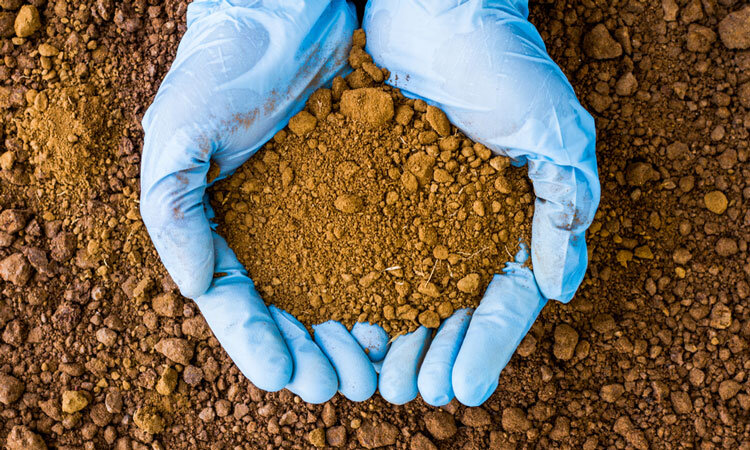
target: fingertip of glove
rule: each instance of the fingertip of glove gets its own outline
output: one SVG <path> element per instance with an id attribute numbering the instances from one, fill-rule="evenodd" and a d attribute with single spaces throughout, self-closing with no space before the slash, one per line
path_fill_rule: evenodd
<path id="1" fill-rule="evenodd" d="M 498 386 L 498 380 L 490 381 L 478 379 L 476 376 L 472 377 L 468 374 L 459 369 L 454 369 L 453 376 L 453 389 L 456 399 L 465 406 L 473 407 L 478 406 L 485 402 Z"/>
<path id="2" fill-rule="evenodd" d="M 256 361 L 257 367 L 263 367 L 262 371 L 256 370 L 254 376 L 249 377 L 255 386 L 263 390 L 271 392 L 275 392 L 280 390 L 287 386 L 291 379 L 293 372 L 293 362 L 288 352 L 269 352 L 263 361 Z"/>
<path id="3" fill-rule="evenodd" d="M 354 384 L 350 384 L 346 386 L 341 385 L 339 391 L 348 399 L 355 402 L 361 402 L 370 398 L 377 391 L 377 376 L 372 368 L 372 374 L 364 373 L 362 374 L 358 383 Z"/>
<path id="4" fill-rule="evenodd" d="M 351 331 L 352 336 L 355 338 L 362 348 L 366 350 L 367 355 L 371 361 L 376 362 L 384 359 L 388 350 L 389 340 L 388 335 L 383 328 L 377 325 L 368 323 L 361 322 L 354 325 Z"/>
<path id="5" fill-rule="evenodd" d="M 192 299 L 196 299 L 206 293 L 210 287 L 213 279 L 213 268 L 211 268 L 205 275 L 201 273 L 197 273 L 192 277 L 179 277 L 183 279 L 180 281 L 175 280 L 182 296 Z"/>
<path id="6" fill-rule="evenodd" d="M 438 407 L 446 405 L 452 400 L 454 396 L 450 377 L 445 377 L 441 379 L 437 379 L 426 374 L 424 376 L 421 370 L 417 380 L 418 391 L 423 400 L 431 406 Z"/>
<path id="7" fill-rule="evenodd" d="M 329 365 L 329 370 L 319 371 L 317 376 L 307 377 L 302 380 L 293 380 L 296 382 L 286 386 L 289 390 L 297 395 L 304 401 L 311 404 L 318 404 L 323 403 L 329 400 L 335 395 L 338 390 L 338 379 L 335 372 Z"/>
<path id="8" fill-rule="evenodd" d="M 415 399 L 418 393 L 416 387 L 412 388 L 408 386 L 397 386 L 393 383 L 389 383 L 384 386 L 379 387 L 379 391 L 382 397 L 388 402 L 395 405 L 402 405 Z"/>

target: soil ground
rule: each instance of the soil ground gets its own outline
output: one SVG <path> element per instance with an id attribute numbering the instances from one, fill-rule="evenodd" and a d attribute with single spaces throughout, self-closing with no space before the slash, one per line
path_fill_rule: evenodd
<path id="1" fill-rule="evenodd" d="M 356 405 L 338 396 L 325 405 L 309 406 L 288 392 L 262 393 L 243 378 L 208 331 L 193 303 L 177 296 L 152 247 L 137 212 L 139 158 L 142 139 L 139 121 L 168 68 L 184 29 L 186 1 L 31 0 L 40 17 L 23 0 L 0 0 L 0 276 L 0 405 L 0 437 L 8 448 L 192 448 L 308 448 L 314 443 L 350 448 L 390 445 L 403 449 L 542 448 L 750 448 L 750 310 L 748 304 L 750 269 L 750 179 L 748 138 L 750 129 L 750 7 L 741 0 L 586 1 L 531 1 L 531 17 L 583 102 L 597 119 L 599 167 L 603 190 L 600 210 L 589 234 L 591 260 L 588 275 L 575 300 L 568 305 L 549 303 L 502 375 L 497 392 L 480 408 L 466 408 L 456 403 L 435 410 L 418 400 L 402 407 L 389 405 L 378 396 Z M 179 345 L 178 365 L 158 351 Z"/>

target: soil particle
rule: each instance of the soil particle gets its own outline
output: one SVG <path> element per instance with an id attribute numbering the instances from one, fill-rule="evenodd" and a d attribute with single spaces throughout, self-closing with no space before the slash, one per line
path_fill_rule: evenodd
<path id="1" fill-rule="evenodd" d="M 416 178 L 420 186 L 424 186 L 433 179 L 433 170 L 436 161 L 434 157 L 430 156 L 423 152 L 417 152 L 409 157 L 407 161 L 406 167 Z"/>
<path id="2" fill-rule="evenodd" d="M 34 5 L 25 5 L 20 8 L 15 19 L 14 27 L 16 35 L 21 38 L 25 38 L 34 34 L 41 26 L 39 11 L 37 9 Z"/>
<path id="3" fill-rule="evenodd" d="M 393 100 L 389 94 L 381 90 L 374 88 L 361 88 L 357 89 L 344 91 L 341 98 L 341 111 L 346 117 L 370 127 L 379 127 L 384 125 L 394 117 L 394 105 Z"/>
<path id="4" fill-rule="evenodd" d="M 628 72 L 619 78 L 616 84 L 615 88 L 615 92 L 620 96 L 628 96 L 633 95 L 636 91 L 638 87 L 638 83 L 635 77 L 632 72 Z"/>
<path id="5" fill-rule="evenodd" d="M 687 392 L 681 391 L 674 391 L 670 393 L 670 398 L 674 411 L 678 414 L 688 414 L 692 412 L 693 408 L 692 400 Z"/>
<path id="6" fill-rule="evenodd" d="M 156 384 L 156 391 L 160 394 L 166 396 L 170 395 L 175 389 L 177 385 L 178 379 L 178 373 L 174 368 L 170 367 L 165 367 L 160 376 Z"/>
<path id="7" fill-rule="evenodd" d="M 624 437 L 629 444 L 640 450 L 646 450 L 649 448 L 649 444 L 644 434 L 641 430 L 635 428 L 629 417 L 625 416 L 620 416 L 615 422 L 614 427 L 614 431 Z"/>
<path id="8" fill-rule="evenodd" d="M 357 212 L 361 210 L 363 205 L 362 199 L 355 195 L 348 194 L 344 194 L 337 197 L 334 203 L 335 208 L 340 211 L 347 214 L 352 214 Z"/>
<path id="9" fill-rule="evenodd" d="M 746 49 L 750 48 L 750 5 L 747 5 L 742 8 L 727 15 L 718 25 L 719 34 L 723 43 L 727 48 L 734 49 Z"/>
<path id="10" fill-rule="evenodd" d="M 710 326 L 716 329 L 724 329 L 729 328 L 732 322 L 732 313 L 728 306 L 722 303 L 717 303 L 712 309 L 710 315 Z"/>
<path id="11" fill-rule="evenodd" d="M 16 209 L 8 209 L 1 212 L 0 215 L 0 230 L 9 234 L 14 234 L 25 227 L 29 217 L 28 212 Z"/>
<path id="12" fill-rule="evenodd" d="M 185 383 L 191 386 L 197 386 L 203 379 L 203 372 L 200 368 L 190 365 L 188 365 L 183 372 L 183 379 Z"/>
<path id="13" fill-rule="evenodd" d="M 148 406 L 140 407 L 133 416 L 133 422 L 142 430 L 151 434 L 157 434 L 164 430 L 165 425 L 164 420 L 155 408 Z"/>
<path id="14" fill-rule="evenodd" d="M 26 327 L 24 323 L 20 318 L 9 322 L 5 327 L 5 329 L 2 334 L 2 341 L 14 347 L 19 347 L 23 345 L 26 337 Z"/>
<path id="15" fill-rule="evenodd" d="M 28 282 L 32 274 L 32 267 L 22 253 L 17 253 L 0 260 L 0 276 L 4 281 L 12 283 L 17 286 L 22 287 Z"/>
<path id="16" fill-rule="evenodd" d="M 72 258 L 77 247 L 77 238 L 73 233 L 67 232 L 60 232 L 51 240 L 51 252 L 50 254 L 53 260 L 60 262 L 65 262 Z"/>
<path id="17" fill-rule="evenodd" d="M 723 237 L 719 239 L 718 238 L 715 248 L 718 255 L 723 257 L 727 257 L 735 255 L 739 252 L 739 248 L 736 241 L 731 238 Z"/>
<path id="18" fill-rule="evenodd" d="M 410 442 L 410 450 L 437 450 L 437 446 L 428 438 L 424 434 L 420 433 L 416 433 L 411 437 Z"/>
<path id="19" fill-rule="evenodd" d="M 20 397 L 24 390 L 24 383 L 12 376 L 3 374 L 0 374 L 0 402 L 5 405 L 8 406 L 15 402 Z"/>
<path id="20" fill-rule="evenodd" d="M 184 334 L 198 340 L 204 340 L 211 336 L 211 332 L 205 320 L 202 316 L 196 316 L 185 319 L 182 323 L 181 329 Z"/>
<path id="21" fill-rule="evenodd" d="M 675 0 L 662 0 L 661 6 L 664 11 L 664 19 L 668 22 L 674 22 L 677 18 L 677 13 L 679 12 L 680 8 Z"/>
<path id="22" fill-rule="evenodd" d="M 0 11 L 0 38 L 9 38 L 15 36 L 14 24 L 16 15 L 12 12 Z"/>
<path id="23" fill-rule="evenodd" d="M 62 393 L 62 403 L 61 407 L 63 412 L 70 414 L 73 414 L 85 408 L 89 403 L 89 399 L 87 395 L 80 391 L 71 391 L 69 390 Z"/>
<path id="24" fill-rule="evenodd" d="M 20 425 L 16 425 L 11 430 L 7 437 L 5 445 L 7 450 L 46 450 L 47 446 L 41 436 L 31 431 L 28 427 Z"/>
<path id="25" fill-rule="evenodd" d="M 457 283 L 457 287 L 461 292 L 468 293 L 477 293 L 479 289 L 480 285 L 480 278 L 479 274 L 471 273 L 460 279 Z"/>
<path id="26" fill-rule="evenodd" d="M 437 411 L 431 411 L 424 415 L 424 420 L 426 428 L 433 437 L 438 440 L 444 440 L 449 438 L 456 434 L 457 430 L 454 417 L 446 411 L 435 410 Z"/>
<path id="27" fill-rule="evenodd" d="M 396 444 L 396 439 L 399 435 L 399 432 L 397 428 L 388 422 L 380 422 L 376 423 L 371 421 L 365 421 L 356 433 L 359 444 L 368 449 L 378 448 Z"/>
<path id="28" fill-rule="evenodd" d="M 491 425 L 491 418 L 489 413 L 484 408 L 480 407 L 474 407 L 472 408 L 466 408 L 463 413 L 461 417 L 461 421 L 463 424 L 473 428 L 479 428 Z"/>
<path id="29" fill-rule="evenodd" d="M 334 406 L 330 401 L 324 404 L 321 414 L 321 417 L 326 427 L 331 427 L 335 425 L 337 421 L 337 415 L 336 410 Z"/>
<path id="30" fill-rule="evenodd" d="M 319 120 L 324 120 L 332 110 L 332 94 L 330 89 L 319 89 L 310 96 L 307 102 L 307 107 L 314 116 Z"/>
<path id="31" fill-rule="evenodd" d="M 108 391 L 105 397 L 105 406 L 108 412 L 112 414 L 116 414 L 121 412 L 123 405 L 123 399 L 121 393 L 117 389 L 113 389 Z"/>
<path id="32" fill-rule="evenodd" d="M 164 338 L 157 343 L 154 347 L 156 351 L 162 354 L 172 361 L 186 366 L 189 365 L 193 355 L 193 347 L 187 340 L 178 338 Z"/>
<path id="33" fill-rule="evenodd" d="M 306 111 L 301 111 L 291 118 L 288 126 L 290 130 L 296 134 L 301 136 L 305 135 L 315 129 L 316 124 L 318 120 L 313 115 Z"/>
<path id="34" fill-rule="evenodd" d="M 96 333 L 96 337 L 97 341 L 108 347 L 112 346 L 116 343 L 117 339 L 117 332 L 106 327 L 98 329 Z"/>
<path id="35" fill-rule="evenodd" d="M 346 444 L 347 440 L 347 436 L 346 427 L 342 426 L 334 426 L 326 430 L 326 438 L 328 445 L 338 448 L 338 447 L 342 447 Z"/>
<path id="36" fill-rule="evenodd" d="M 312 445 L 317 448 L 322 448 L 326 446 L 326 432 L 325 428 L 316 428 L 308 433 L 307 438 Z"/>
<path id="37" fill-rule="evenodd" d="M 692 52 L 703 53 L 707 53 L 712 48 L 712 44 L 716 41 L 716 34 L 711 28 L 696 24 L 691 24 L 688 29 L 686 43 L 687 41 L 687 49 Z"/>
<path id="38" fill-rule="evenodd" d="M 520 408 L 514 407 L 510 407 L 503 410 L 501 420 L 503 429 L 511 433 L 522 433 L 528 431 L 531 427 L 531 423 L 526 416 L 526 415 Z"/>
<path id="39" fill-rule="evenodd" d="M 104 403 L 98 403 L 91 407 L 89 416 L 94 424 L 101 428 L 105 427 L 112 421 L 112 415 L 107 409 Z"/>
<path id="40" fill-rule="evenodd" d="M 621 44 L 614 39 L 607 28 L 604 24 L 597 24 L 594 28 L 585 35 L 583 41 L 583 48 L 585 52 L 589 57 L 600 60 L 616 58 L 621 56 L 623 51 Z"/>
<path id="41" fill-rule="evenodd" d="M 573 357 L 579 337 L 578 333 L 570 325 L 564 324 L 560 324 L 555 328 L 554 337 L 554 345 L 553 352 L 556 358 L 563 360 L 569 360 Z"/>
<path id="42" fill-rule="evenodd" d="M 714 213 L 719 215 L 723 214 L 726 210 L 728 205 L 728 201 L 724 193 L 720 191 L 717 190 L 706 193 L 704 197 L 704 203 L 707 209 Z"/>
<path id="43" fill-rule="evenodd" d="M 726 401 L 734 397 L 742 388 L 741 384 L 733 380 L 723 380 L 719 385 L 718 391 L 719 395 L 722 400 Z"/>
<path id="44" fill-rule="evenodd" d="M 431 105 L 427 107 L 426 116 L 427 121 L 433 129 L 441 136 L 448 136 L 450 133 L 450 123 L 447 117 L 443 111 L 436 107 Z"/>
<path id="45" fill-rule="evenodd" d="M 639 187 L 643 186 L 655 177 L 655 173 L 653 168 L 649 163 L 643 162 L 635 162 L 628 165 L 626 172 L 626 178 L 629 185 Z"/>
<path id="46" fill-rule="evenodd" d="M 182 300 L 174 294 L 170 293 L 164 293 L 157 296 L 152 300 L 152 306 L 155 312 L 161 316 L 168 317 L 176 317 L 182 313 L 183 307 Z"/>
<path id="47" fill-rule="evenodd" d="M 612 403 L 618 400 L 625 391 L 623 385 L 619 384 L 610 384 L 602 387 L 600 391 L 600 396 L 605 402 Z"/>
<path id="48" fill-rule="evenodd" d="M 64 333 L 69 333 L 77 326 L 81 319 L 81 311 L 79 307 L 69 302 L 62 302 L 58 307 L 52 317 L 52 322 L 55 327 Z"/>
<path id="49" fill-rule="evenodd" d="M 419 314 L 418 318 L 419 324 L 428 328 L 437 328 L 440 324 L 440 316 L 436 312 L 427 310 Z"/>

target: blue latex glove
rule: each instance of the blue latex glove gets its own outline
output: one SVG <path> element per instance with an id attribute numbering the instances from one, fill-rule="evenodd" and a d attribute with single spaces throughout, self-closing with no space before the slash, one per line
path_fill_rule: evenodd
<path id="1" fill-rule="evenodd" d="M 213 215 L 205 191 L 210 159 L 220 166 L 220 179 L 232 173 L 288 122 L 289 118 L 301 109 L 308 95 L 344 70 L 351 38 L 357 24 L 354 9 L 343 0 L 285 0 L 263 1 L 239 0 L 197 0 L 188 7 L 188 27 L 171 68 L 143 120 L 145 135 L 141 172 L 141 214 L 162 261 L 184 296 L 194 298 L 218 340 L 241 371 L 259 388 L 274 391 L 286 387 L 311 404 L 326 401 L 339 390 L 347 397 L 357 401 L 370 397 L 377 387 L 376 373 L 362 346 L 383 349 L 388 339 L 357 339 L 339 324 L 319 326 L 313 341 L 303 326 L 289 314 L 272 307 L 269 312 L 237 258 L 209 221 Z"/>
<path id="2" fill-rule="evenodd" d="M 513 158 L 516 164 L 528 163 L 528 171 L 537 197 L 532 232 L 532 257 L 534 273 L 518 264 L 509 264 L 504 274 L 494 277 L 478 310 L 471 317 L 463 310 L 444 323 L 427 350 L 422 368 L 418 370 L 406 359 L 426 353 L 430 334 L 418 331 L 418 336 L 407 335 L 394 342 L 384 362 L 379 387 L 385 398 L 395 403 L 407 402 L 416 395 L 415 385 L 427 403 L 441 406 L 456 396 L 464 405 L 481 405 L 495 389 L 501 371 L 549 298 L 569 302 L 580 284 L 587 268 L 585 232 L 593 219 L 601 195 L 595 156 L 595 128 L 593 119 L 581 105 L 563 73 L 546 52 L 543 41 L 529 20 L 527 0 L 371 0 L 366 10 L 363 26 L 367 35 L 367 49 L 377 64 L 392 71 L 388 82 L 411 97 L 421 98 L 440 108 L 468 136 L 496 152 Z M 408 349 L 398 342 L 402 339 L 409 341 Z"/>

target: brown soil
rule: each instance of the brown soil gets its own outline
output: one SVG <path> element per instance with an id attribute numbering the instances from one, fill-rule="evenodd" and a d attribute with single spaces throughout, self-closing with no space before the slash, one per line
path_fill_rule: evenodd
<path id="1" fill-rule="evenodd" d="M 376 82 L 368 74 L 363 84 L 354 72 L 348 78 L 351 83 L 370 86 L 353 89 L 341 77 L 334 82 L 334 90 L 322 89 L 312 95 L 305 109 L 290 120 L 290 124 L 233 175 L 213 188 L 212 198 L 219 230 L 250 274 L 266 302 L 286 310 L 308 326 L 334 319 L 350 327 L 356 322 L 380 323 L 392 336 L 415 330 L 420 324 L 435 328 L 456 309 L 477 306 L 489 281 L 516 252 L 519 239 L 529 240 L 534 198 L 524 169 L 511 168 L 509 158 L 494 156 L 489 149 L 468 139 L 450 125 L 443 111 L 424 103 L 404 98 L 399 91 Z M 349 61 L 369 58 L 360 47 L 354 46 Z"/>
<path id="2" fill-rule="evenodd" d="M 159 262 L 137 213 L 140 119 L 168 68 L 184 29 L 186 1 L 108 0 L 0 0 L 0 429 L 0 442 L 9 448 L 160 449 L 310 448 L 313 442 L 350 449 L 381 442 L 401 449 L 568 448 L 750 448 L 750 309 L 748 305 L 750 269 L 750 171 L 748 167 L 750 127 L 750 43 L 746 2 L 735 0 L 682 0 L 601 2 L 549 0 L 531 3 L 531 19 L 596 121 L 603 202 L 588 238 L 592 251 L 589 273 L 575 299 L 568 306 L 550 301 L 502 375 L 497 392 L 480 408 L 466 408 L 455 402 L 436 410 L 418 400 L 403 406 L 389 405 L 378 396 L 356 405 L 338 396 L 325 405 L 309 406 L 288 392 L 262 393 L 243 378 L 214 339 L 191 301 L 180 298 Z M 61 123 L 34 128 L 26 125 L 36 114 L 25 92 L 34 89 L 90 130 L 86 145 L 59 166 L 57 154 L 31 145 Z M 85 112 L 76 96 L 101 100 L 97 118 Z M 65 106 L 54 93 L 67 89 L 76 105 Z"/>

